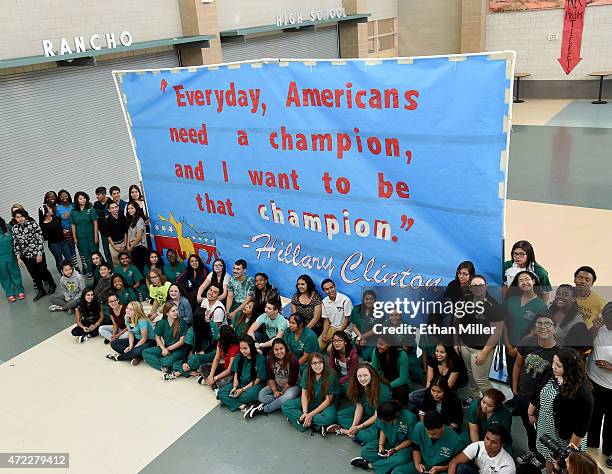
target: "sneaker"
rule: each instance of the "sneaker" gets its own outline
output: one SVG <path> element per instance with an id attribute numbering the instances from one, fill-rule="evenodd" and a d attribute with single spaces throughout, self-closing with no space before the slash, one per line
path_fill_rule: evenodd
<path id="1" fill-rule="evenodd" d="M 463 401 L 463 407 L 465 408 L 469 408 L 472 402 L 473 402 L 473 398 L 469 397 Z"/>
<path id="2" fill-rule="evenodd" d="M 326 432 L 332 434 L 340 435 L 343 428 L 338 424 L 331 424 L 333 425 L 329 425 L 326 429 Z"/>
<path id="3" fill-rule="evenodd" d="M 108 339 L 104 339 L 104 344 L 106 345 L 110 344 L 110 341 Z"/>
<path id="4" fill-rule="evenodd" d="M 50 305 L 48 309 L 52 312 L 62 311 L 63 308 L 61 306 L 53 304 L 54 305 Z"/>
<path id="5" fill-rule="evenodd" d="M 162 374 L 162 380 L 172 380 L 176 379 L 176 376 L 171 372 L 166 372 Z"/>
<path id="6" fill-rule="evenodd" d="M 526 464 L 530 463 L 533 459 L 536 459 L 534 453 L 529 450 L 524 452 L 516 458 L 516 461 L 520 464 Z"/>
<path id="7" fill-rule="evenodd" d="M 21 300 L 25 299 L 25 294 L 23 293 L 19 293 L 18 295 L 18 299 Z"/>
<path id="8" fill-rule="evenodd" d="M 196 382 L 201 385 L 204 385 L 205 383 L 206 378 L 202 375 L 201 375 L 197 377 Z"/>
<path id="9" fill-rule="evenodd" d="M 142 360 L 142 358 L 133 358 L 130 362 L 130 363 L 132 366 L 136 366 L 140 364 Z"/>
<path id="10" fill-rule="evenodd" d="M 542 469 L 545 467 L 545 463 L 541 462 L 535 455 L 532 460 L 531 458 L 530 464 L 541 470 Z"/>
<path id="11" fill-rule="evenodd" d="M 10 296 L 9 295 L 8 300 L 10 303 L 17 301 L 16 300 L 15 296 Z"/>
<path id="12" fill-rule="evenodd" d="M 118 357 L 119 355 L 115 353 L 107 353 L 105 357 L 110 360 L 117 361 L 118 361 Z"/>
<path id="13" fill-rule="evenodd" d="M 356 457 L 352 459 L 351 458 L 350 465 L 352 466 L 360 468 L 364 470 L 369 470 L 369 462 L 363 458 L 361 457 Z"/>
<path id="14" fill-rule="evenodd" d="M 322 437 L 325 438 L 327 435 L 326 427 L 325 426 L 321 426 L 320 428 L 320 432 Z"/>
<path id="15" fill-rule="evenodd" d="M 79 337 L 79 343 L 83 343 L 87 341 L 88 339 L 87 335 L 83 335 Z"/>
<path id="16" fill-rule="evenodd" d="M 606 465 L 607 467 L 612 469 L 612 455 L 611 455 L 607 458 L 606 463 Z"/>
<path id="17" fill-rule="evenodd" d="M 362 447 L 367 443 L 365 443 L 361 441 L 356 437 L 352 437 L 354 438 L 350 438 L 352 442 L 361 447 Z"/>
<path id="18" fill-rule="evenodd" d="M 260 404 L 256 406 L 250 411 L 249 416 L 251 418 L 256 417 L 254 416 L 260 415 L 265 413 L 264 405 L 265 404 L 261 403 Z"/>
<path id="19" fill-rule="evenodd" d="M 244 419 L 247 419 L 249 417 L 249 413 L 256 407 L 253 405 L 248 405 L 241 409 L 241 410 Z"/>

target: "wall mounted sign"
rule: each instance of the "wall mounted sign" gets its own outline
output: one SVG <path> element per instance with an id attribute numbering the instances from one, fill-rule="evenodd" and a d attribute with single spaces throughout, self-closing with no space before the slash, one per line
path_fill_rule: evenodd
<path id="1" fill-rule="evenodd" d="M 345 8 L 334 8 L 336 9 L 311 10 L 306 18 L 302 11 L 294 12 L 289 12 L 281 13 L 276 15 L 276 26 L 290 26 L 302 24 L 305 21 L 310 21 L 315 22 L 320 21 L 324 21 L 342 18 L 347 16 Z"/>
<path id="2" fill-rule="evenodd" d="M 66 38 L 61 38 L 58 44 L 49 39 L 42 40 L 42 45 L 45 57 L 70 55 L 77 53 L 82 53 L 91 50 L 99 51 L 104 48 L 109 49 L 117 48 L 119 44 L 125 47 L 129 47 L 133 42 L 133 38 L 130 32 L 124 31 L 117 36 L 113 33 L 97 34 L 93 34 L 89 37 L 81 36 L 74 37 L 70 40 Z M 59 49 L 56 49 L 58 45 L 59 43 Z"/>

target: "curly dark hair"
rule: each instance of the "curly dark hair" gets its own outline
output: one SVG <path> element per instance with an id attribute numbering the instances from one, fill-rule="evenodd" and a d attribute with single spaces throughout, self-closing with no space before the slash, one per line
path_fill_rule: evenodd
<path id="1" fill-rule="evenodd" d="M 582 385 L 592 391 L 592 385 L 586 372 L 584 362 L 580 354 L 573 348 L 567 347 L 559 350 L 557 356 L 563 367 L 563 378 L 564 382 L 561 384 L 559 392 L 562 397 L 571 399 L 575 397 Z"/>

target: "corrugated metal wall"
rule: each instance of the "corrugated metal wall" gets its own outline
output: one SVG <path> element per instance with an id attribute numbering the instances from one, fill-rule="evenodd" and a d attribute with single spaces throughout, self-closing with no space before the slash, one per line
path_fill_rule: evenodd
<path id="1" fill-rule="evenodd" d="M 115 69 L 133 69 L 175 67 L 179 65 L 175 50 L 155 54 L 101 61 L 94 67 L 78 67 L 11 75 L 0 76 L 0 213 L 5 219 L 9 218 L 10 205 L 16 202 L 23 204 L 34 216 L 47 190 L 67 189 L 72 193 L 82 189 L 95 201 L 95 187 L 118 185 L 126 197 L 129 185 L 138 182 L 138 175 L 126 126 L 111 71 Z"/>
<path id="2" fill-rule="evenodd" d="M 225 62 L 229 62 L 263 58 L 312 59 L 334 59 L 339 57 L 337 25 L 313 30 L 297 31 L 289 33 L 279 34 L 247 39 L 246 43 L 239 44 L 227 43 L 222 44 L 223 57 Z"/>

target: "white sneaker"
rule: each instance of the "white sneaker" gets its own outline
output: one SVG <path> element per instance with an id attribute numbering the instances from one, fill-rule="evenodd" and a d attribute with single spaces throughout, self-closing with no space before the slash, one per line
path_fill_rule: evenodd
<path id="1" fill-rule="evenodd" d="M 88 340 L 88 336 L 87 335 L 83 335 L 79 337 L 79 343 L 83 343 L 87 341 Z"/>
<path id="2" fill-rule="evenodd" d="M 57 305 L 50 305 L 48 309 L 50 310 L 48 311 L 54 312 L 63 311 L 63 308 L 61 306 Z"/>

